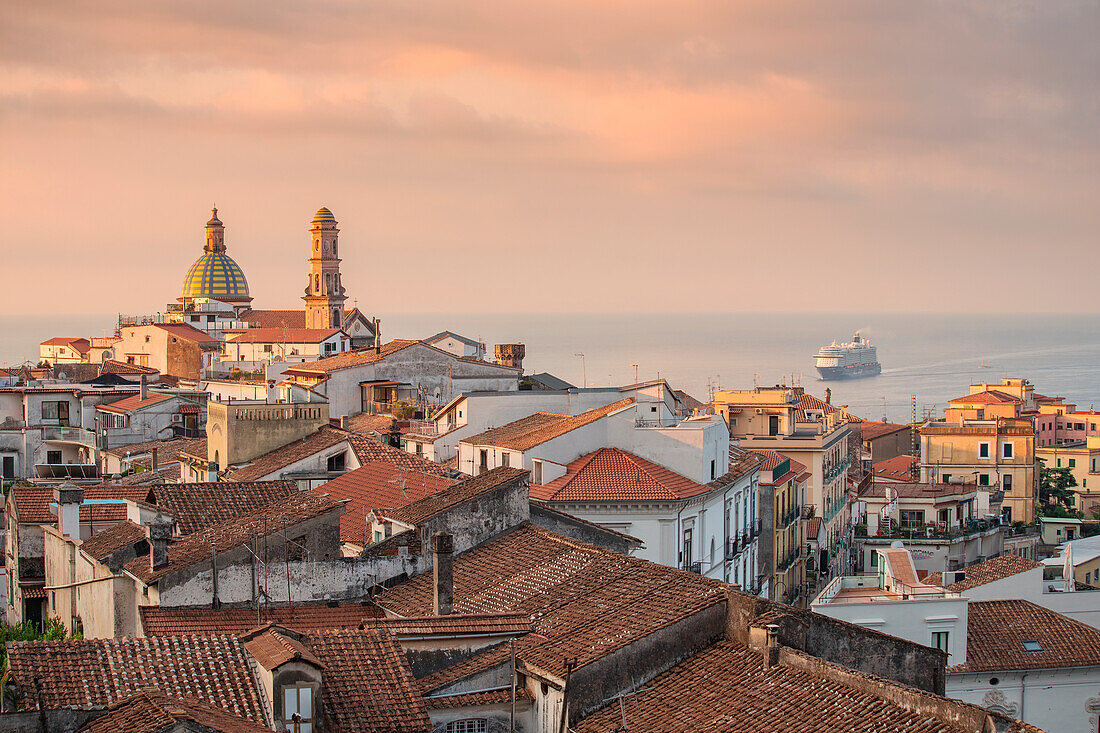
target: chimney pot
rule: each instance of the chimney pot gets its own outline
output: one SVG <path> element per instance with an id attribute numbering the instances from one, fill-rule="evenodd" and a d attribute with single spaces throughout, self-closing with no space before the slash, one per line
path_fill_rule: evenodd
<path id="1" fill-rule="evenodd" d="M 154 570 L 167 564 L 168 560 L 167 554 L 169 543 L 173 535 L 174 524 L 172 520 L 162 515 L 158 511 L 158 514 L 152 523 L 148 525 L 149 538 L 151 550 L 150 555 L 151 566 Z"/>
<path id="2" fill-rule="evenodd" d="M 154 447 L 151 452 L 152 471 L 155 473 L 158 471 L 158 448 Z"/>
<path id="3" fill-rule="evenodd" d="M 776 624 L 769 624 L 766 626 L 767 634 L 767 646 L 765 652 L 765 670 L 768 670 L 778 664 L 779 656 L 779 645 L 778 638 L 779 626 Z"/>
<path id="4" fill-rule="evenodd" d="M 80 524 L 79 520 L 80 506 L 84 497 L 84 490 L 70 481 L 66 482 L 54 489 L 54 497 L 57 504 L 58 522 L 58 528 L 61 533 L 75 539 L 79 539 L 80 531 Z"/>
<path id="5" fill-rule="evenodd" d="M 140 375 L 139 388 L 139 399 L 143 401 L 147 398 L 147 381 L 146 376 L 144 373 Z"/>
<path id="6" fill-rule="evenodd" d="M 349 430 L 349 415 L 342 415 L 340 418 L 340 428 L 344 430 Z"/>
<path id="7" fill-rule="evenodd" d="M 435 614 L 439 616 L 447 615 L 453 613 L 453 536 L 444 532 L 437 532 L 432 538 L 434 593 L 434 604 Z"/>

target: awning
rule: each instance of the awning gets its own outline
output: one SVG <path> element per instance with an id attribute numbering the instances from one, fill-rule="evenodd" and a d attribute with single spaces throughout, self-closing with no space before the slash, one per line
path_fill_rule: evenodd
<path id="1" fill-rule="evenodd" d="M 378 380 L 371 380 L 360 382 L 360 386 L 383 387 L 408 386 L 412 385 L 409 383 L 403 383 L 394 381 Z"/>

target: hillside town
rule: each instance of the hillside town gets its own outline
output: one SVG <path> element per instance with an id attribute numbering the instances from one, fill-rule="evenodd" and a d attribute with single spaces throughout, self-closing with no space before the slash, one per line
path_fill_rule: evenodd
<path id="1" fill-rule="evenodd" d="M 746 385 L 694 396 L 663 378 L 597 387 L 527 370 L 525 343 L 487 344 L 464 333 L 394 334 L 367 307 L 366 285 L 342 274 L 338 219 L 322 206 L 304 228 L 301 309 L 258 308 L 216 207 L 205 225 L 201 253 L 162 312 L 120 315 L 111 335 L 44 334 L 37 359 L 0 368 L 0 462 L 3 490 L 3 602 L 7 628 L 0 731 L 140 731 L 478 733 L 609 733 L 623 731 L 899 731 L 954 733 L 1099 730 L 1100 718 L 1100 413 L 1043 393 L 1023 374 L 967 385 L 936 415 L 894 424 L 851 413 L 823 383 Z"/>

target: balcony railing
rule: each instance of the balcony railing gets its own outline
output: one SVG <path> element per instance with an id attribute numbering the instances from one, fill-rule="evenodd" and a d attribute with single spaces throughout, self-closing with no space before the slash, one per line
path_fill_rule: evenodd
<path id="1" fill-rule="evenodd" d="M 846 455 L 837 463 L 830 465 L 823 466 L 824 482 L 829 483 L 842 473 L 847 470 L 851 463 L 851 455 Z"/>
<path id="2" fill-rule="evenodd" d="M 683 569 L 689 572 L 697 574 L 701 574 L 702 570 L 701 571 L 702 564 L 699 560 L 694 562 L 685 562 L 683 565 Z"/>
<path id="3" fill-rule="evenodd" d="M 42 440 L 55 441 L 64 441 L 82 443 L 90 445 L 96 445 L 96 436 L 94 432 L 80 427 L 42 427 Z"/>
<path id="4" fill-rule="evenodd" d="M 872 538 L 895 538 L 915 540 L 927 540 L 952 539 L 981 534 L 1004 526 L 995 520 L 983 519 L 968 520 L 964 525 L 944 528 L 940 525 L 923 524 L 912 526 L 903 526 L 893 527 L 887 531 L 879 530 Z M 865 525 L 861 525 L 856 536 L 868 536 Z"/>
<path id="5" fill-rule="evenodd" d="M 778 566 L 780 570 L 785 571 L 791 567 L 801 556 L 801 547 L 795 546 L 783 557 L 779 559 Z"/>
<path id="6" fill-rule="evenodd" d="M 751 523 L 750 530 L 751 537 L 755 538 L 760 534 L 761 528 L 761 522 L 758 518 Z"/>
<path id="7" fill-rule="evenodd" d="M 726 554 L 726 560 L 732 560 L 745 549 L 745 545 L 741 540 L 740 536 L 734 536 L 727 541 Z"/>
<path id="8" fill-rule="evenodd" d="M 785 529 L 794 521 L 799 518 L 802 510 L 799 506 L 793 507 L 784 514 L 776 517 L 776 529 Z"/>

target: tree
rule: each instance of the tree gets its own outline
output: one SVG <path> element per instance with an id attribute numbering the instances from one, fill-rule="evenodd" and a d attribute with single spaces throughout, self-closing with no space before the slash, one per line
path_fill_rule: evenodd
<path id="1" fill-rule="evenodd" d="M 1040 482 L 1039 489 L 1041 505 L 1062 507 L 1072 511 L 1076 492 L 1072 490 L 1077 484 L 1076 480 L 1068 468 L 1048 468 L 1043 461 L 1040 467 Z"/>

